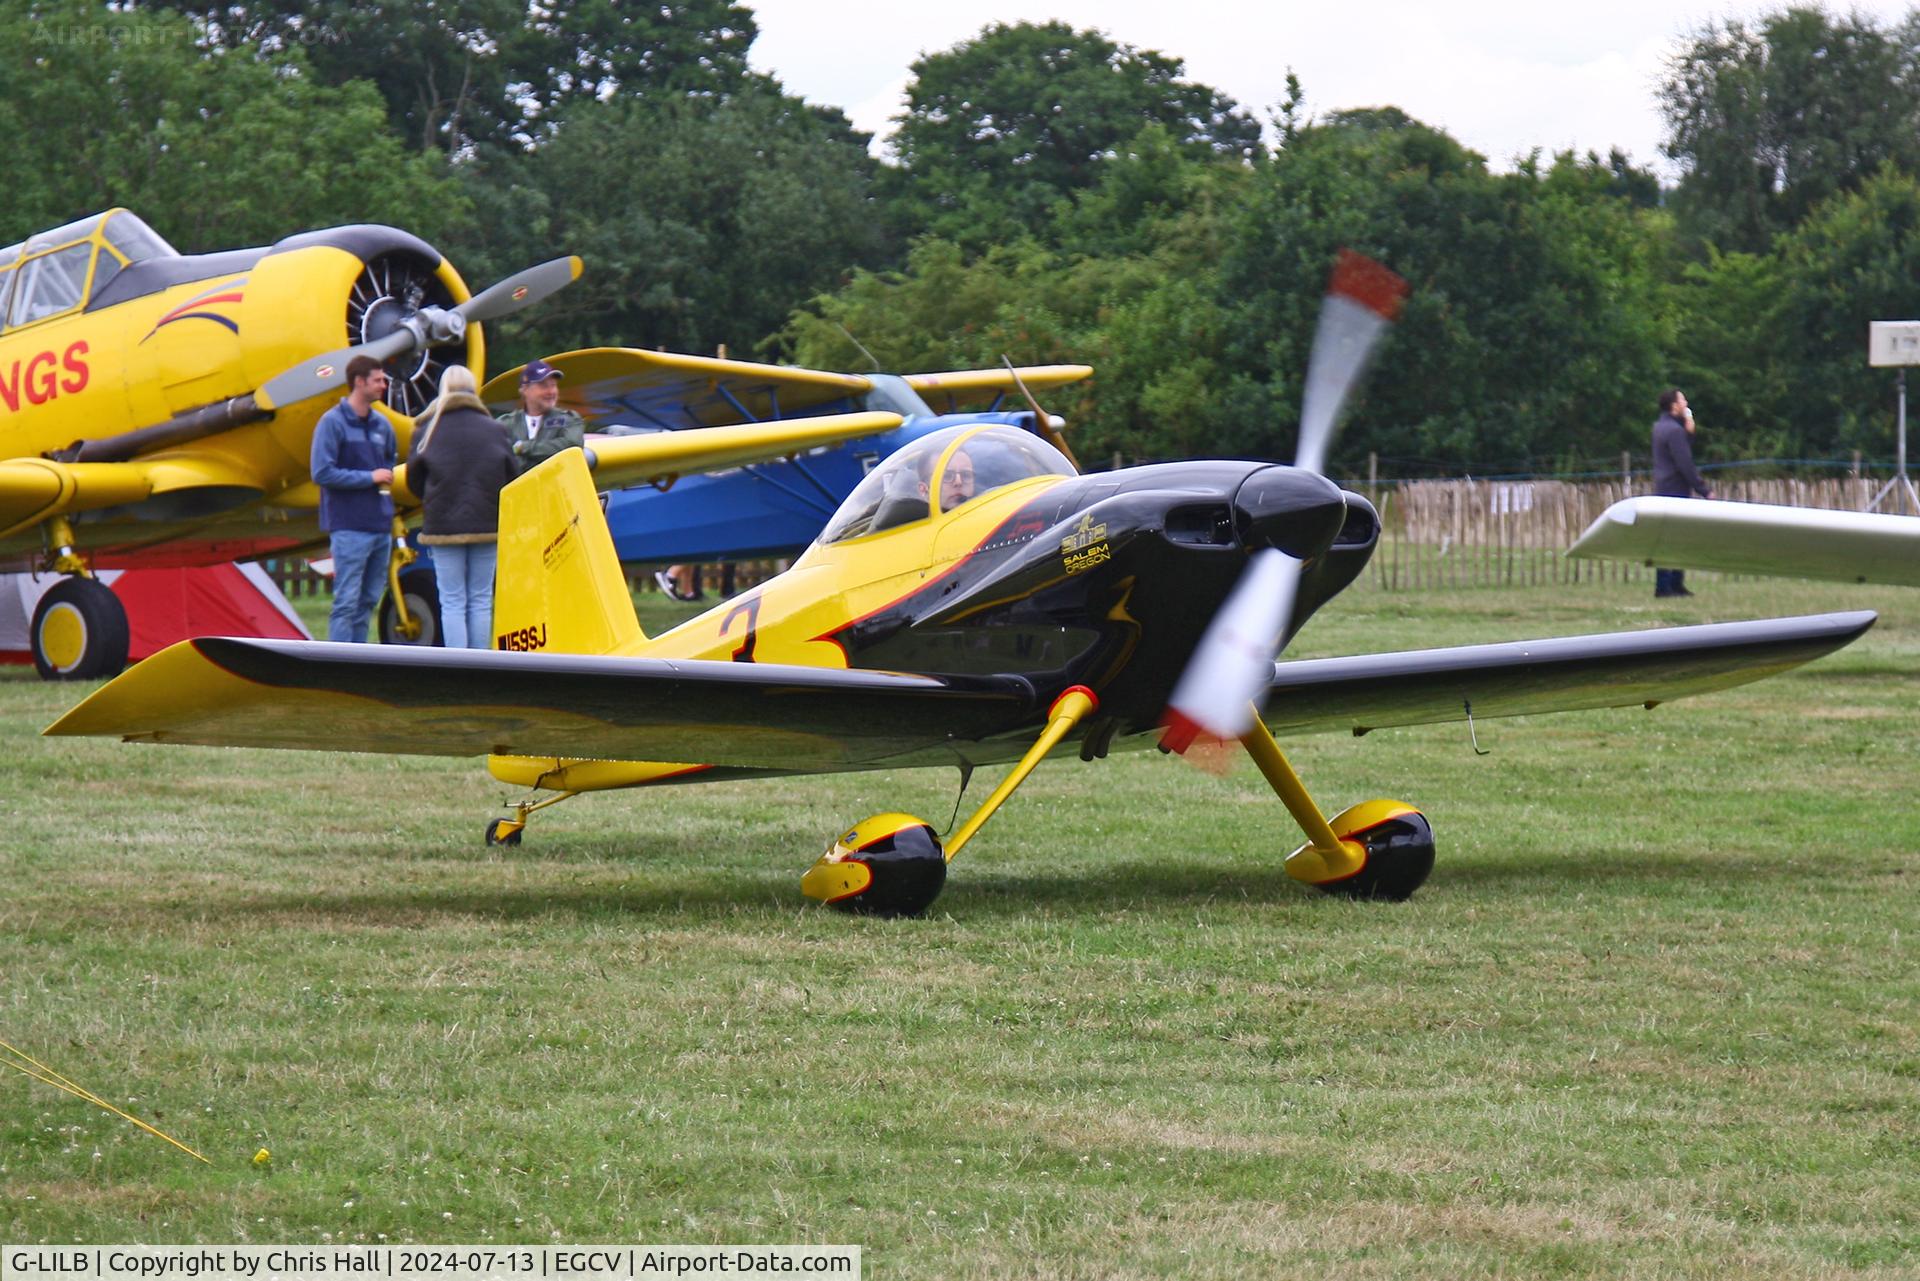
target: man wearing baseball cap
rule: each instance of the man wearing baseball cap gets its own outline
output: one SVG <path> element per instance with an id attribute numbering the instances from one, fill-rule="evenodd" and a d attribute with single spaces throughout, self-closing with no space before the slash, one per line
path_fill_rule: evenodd
<path id="1" fill-rule="evenodd" d="M 522 473 L 565 449 L 583 447 L 586 424 L 579 414 L 558 406 L 560 372 L 543 360 L 536 359 L 527 363 L 522 370 L 519 383 L 521 407 L 499 418 L 508 434 Z"/>

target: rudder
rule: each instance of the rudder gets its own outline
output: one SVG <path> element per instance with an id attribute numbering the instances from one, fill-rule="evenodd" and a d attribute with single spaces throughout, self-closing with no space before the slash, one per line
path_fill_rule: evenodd
<path id="1" fill-rule="evenodd" d="M 644 638 L 588 466 L 580 449 L 566 449 L 509 484 L 501 493 L 498 570 L 494 612 L 495 649 L 591 654 L 619 652 Z"/>

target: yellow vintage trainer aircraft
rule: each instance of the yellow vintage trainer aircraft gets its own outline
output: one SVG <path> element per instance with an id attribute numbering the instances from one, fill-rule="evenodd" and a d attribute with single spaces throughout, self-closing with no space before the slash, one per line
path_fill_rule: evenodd
<path id="1" fill-rule="evenodd" d="M 116 596 L 91 576 L 92 569 L 209 564 L 323 547 L 317 524 L 318 492 L 308 474 L 312 431 L 341 388 L 348 358 L 367 353 L 390 367 L 389 405 L 405 456 L 412 414 L 431 400 L 444 367 L 460 362 L 484 374 L 481 323 L 534 304 L 578 277 L 580 260 L 566 257 L 516 274 L 474 296 L 442 254 L 406 231 L 369 224 L 302 233 L 265 248 L 182 256 L 128 209 L 112 209 L 0 249 L 0 567 L 49 569 L 69 577 L 44 596 L 31 624 L 31 647 L 42 676 L 82 678 L 113 674 L 126 664 L 127 624 Z M 897 415 L 854 413 L 724 432 L 687 432 L 603 443 L 593 457 L 602 488 L 768 458 L 897 426 Z M 393 491 L 403 513 L 415 503 L 401 478 Z"/>
<path id="2" fill-rule="evenodd" d="M 46 732 L 151 742 L 485 756 L 495 778 L 534 790 L 485 832 L 489 843 L 517 843 L 531 813 L 584 792 L 715 780 L 926 766 L 1014 765 L 988 798 L 946 840 L 915 816 L 882 812 L 839 832 L 801 882 L 807 895 L 852 910 L 908 915 L 925 910 L 945 884 L 948 864 L 1044 757 L 1074 751 L 1084 760 L 1156 746 L 1181 752 L 1201 733 L 1242 742 L 1308 837 L 1284 864 L 1294 878 L 1345 895 L 1404 899 L 1426 879 L 1435 855 L 1429 824 L 1413 806 L 1380 799 L 1325 817 L 1282 755 L 1275 736 L 1657 702 L 1750 682 L 1848 644 L 1874 622 L 1865 612 L 1277 663 L 1276 648 L 1365 568 L 1380 531 L 1373 507 L 1318 474 L 1338 412 L 1399 296 L 1379 267 L 1348 261 L 1337 271 L 1309 375 L 1297 465 L 1196 460 L 1083 476 L 1049 443 L 1008 424 L 956 426 L 926 436 L 880 462 L 791 569 L 653 639 L 641 633 L 584 458 L 562 453 L 504 491 L 494 653 L 206 638 L 173 646 L 96 692 Z"/>

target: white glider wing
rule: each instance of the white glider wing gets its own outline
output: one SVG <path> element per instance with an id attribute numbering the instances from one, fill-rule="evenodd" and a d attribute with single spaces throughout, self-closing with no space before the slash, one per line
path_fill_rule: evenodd
<path id="1" fill-rule="evenodd" d="M 1920 517 L 1678 498 L 1638 497 L 1615 503 L 1594 522 L 1569 551 L 1568 556 L 1640 562 L 1663 567 L 1920 587 Z"/>

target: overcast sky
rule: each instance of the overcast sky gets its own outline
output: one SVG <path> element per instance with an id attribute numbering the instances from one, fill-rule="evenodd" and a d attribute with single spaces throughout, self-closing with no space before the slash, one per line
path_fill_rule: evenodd
<path id="1" fill-rule="evenodd" d="M 1783 9 L 1787 4 L 1698 3 L 1693 0 L 1617 0 L 1604 4 L 1556 4 L 1530 0 L 1366 0 L 1353 4 L 1275 0 L 747 0 L 760 26 L 751 61 L 805 99 L 844 108 L 857 127 L 885 136 L 902 107 L 912 61 L 969 39 L 993 22 L 1063 20 L 1078 29 L 1095 28 L 1124 43 L 1184 59 L 1188 78 L 1225 92 L 1262 119 L 1284 96 L 1288 68 L 1300 76 L 1310 114 L 1390 104 L 1450 133 L 1503 169 L 1533 148 L 1606 151 L 1616 146 L 1670 178 L 1671 168 L 1657 150 L 1664 132 L 1655 97 L 1664 66 L 1688 33 L 1711 19 L 1745 18 Z M 1869 0 L 1849 7 L 1891 26 L 1910 9 L 1906 0 Z"/>

